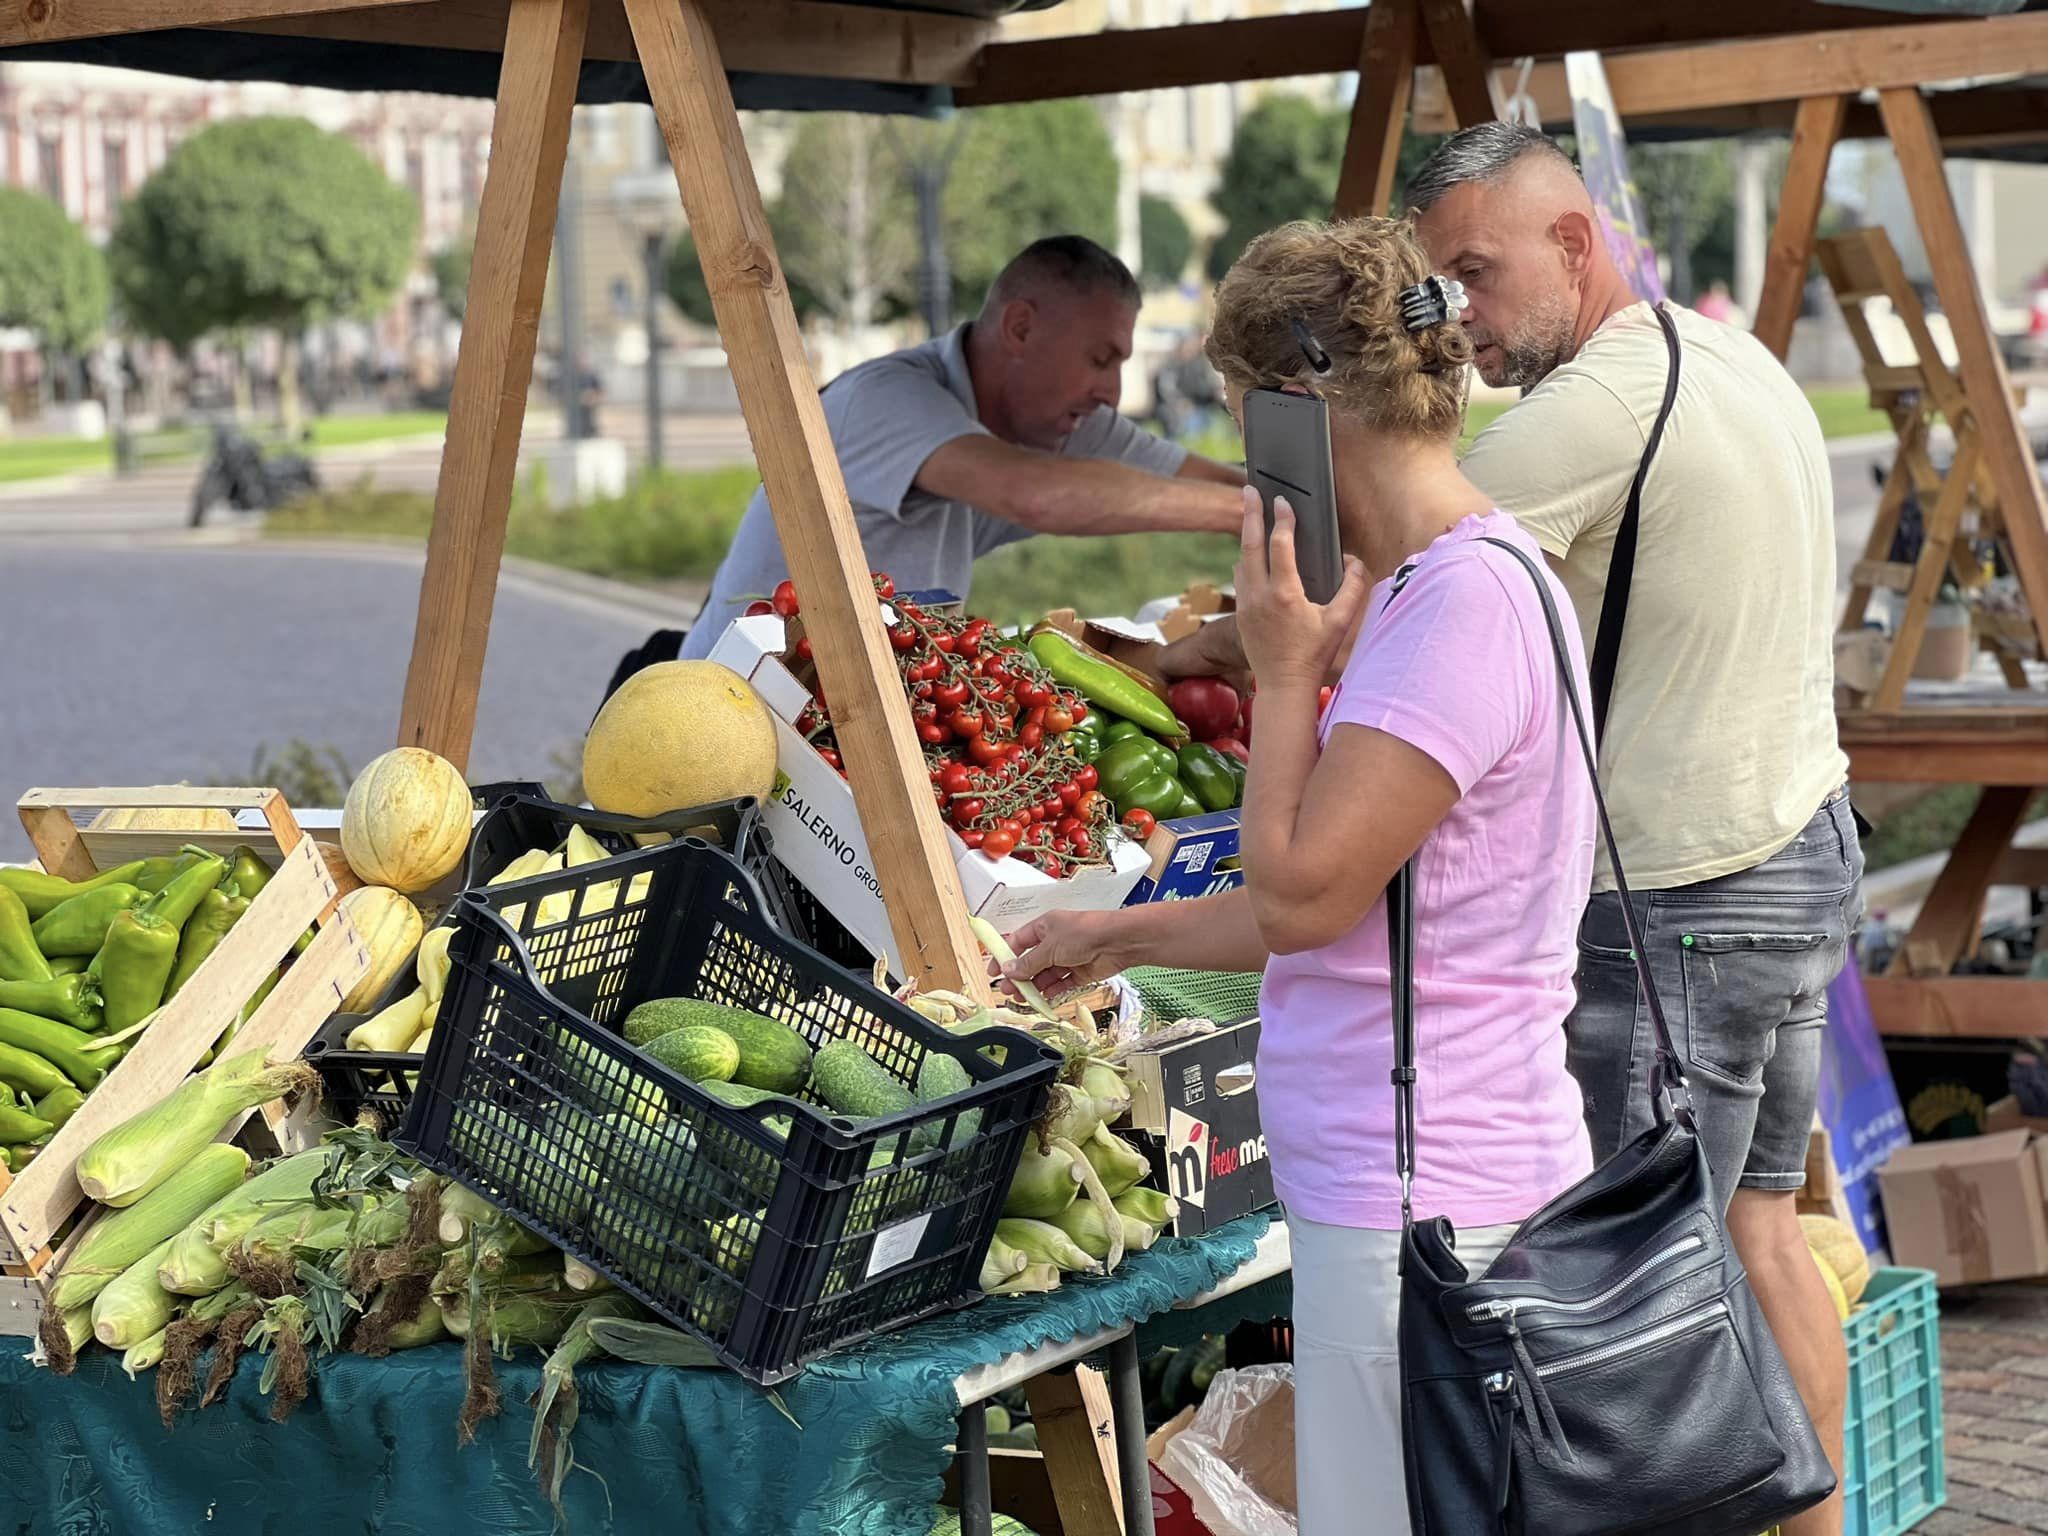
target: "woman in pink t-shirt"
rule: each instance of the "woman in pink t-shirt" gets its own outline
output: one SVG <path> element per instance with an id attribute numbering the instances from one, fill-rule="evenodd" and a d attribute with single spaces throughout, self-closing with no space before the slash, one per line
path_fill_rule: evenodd
<path id="1" fill-rule="evenodd" d="M 1264 972 L 1258 1082 L 1262 1121 L 1293 1245 L 1298 1498 L 1303 1536 L 1407 1532 L 1396 1339 L 1401 1198 L 1395 1169 L 1386 883 L 1416 854 L 1417 1149 L 1414 1208 L 1419 1218 L 1449 1216 L 1469 1267 L 1482 1271 L 1521 1221 L 1592 1170 L 1581 1095 L 1566 1070 L 1563 1023 L 1572 1006 L 1577 927 L 1591 877 L 1595 812 L 1537 590 L 1526 568 L 1488 538 L 1506 540 L 1542 564 L 1540 548 L 1458 471 L 1470 343 L 1455 319 L 1428 316 L 1427 260 L 1404 224 L 1374 218 L 1330 226 L 1293 224 L 1255 240 L 1221 284 L 1209 350 L 1236 406 L 1251 387 L 1306 387 L 1328 399 L 1347 580 L 1327 608 L 1305 599 L 1294 561 L 1291 512 L 1279 511 L 1269 554 L 1257 494 L 1248 492 L 1236 589 L 1238 630 L 1258 681 L 1258 723 L 1243 815 L 1244 888 L 1215 898 L 1046 917 L 1020 931 L 1018 972 L 1062 982 L 1143 964 Z M 1318 689 L 1342 663 L 1342 677 L 1319 720 Z M 1576 630 L 1568 632 L 1575 687 L 1586 688 Z"/>

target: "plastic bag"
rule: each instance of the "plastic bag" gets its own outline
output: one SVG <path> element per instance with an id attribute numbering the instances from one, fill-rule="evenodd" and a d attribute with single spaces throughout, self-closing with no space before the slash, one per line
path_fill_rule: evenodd
<path id="1" fill-rule="evenodd" d="M 1294 1475 L 1294 1390 L 1292 1365 L 1284 1363 L 1218 1371 L 1190 1426 L 1166 1443 L 1158 1458 L 1159 1469 L 1188 1496 L 1197 1516 L 1214 1536 L 1295 1536 L 1298 1530 Z"/>

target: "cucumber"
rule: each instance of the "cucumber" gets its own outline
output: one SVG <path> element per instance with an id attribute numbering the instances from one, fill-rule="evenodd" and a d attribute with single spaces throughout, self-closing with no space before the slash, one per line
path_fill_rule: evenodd
<path id="1" fill-rule="evenodd" d="M 939 1051 L 932 1051 L 927 1054 L 920 1065 L 916 1086 L 916 1096 L 920 1102 L 930 1103 L 966 1091 L 975 1084 L 966 1069 L 956 1058 Z M 982 1111 L 974 1110 L 960 1116 L 956 1133 L 959 1141 L 965 1141 L 973 1136 L 978 1129 Z"/>
<path id="2" fill-rule="evenodd" d="M 781 1094 L 735 1082 L 714 1080 L 703 1082 L 699 1085 L 714 1097 L 734 1107 L 750 1108 L 767 1100 L 788 1097 Z"/>
<path id="3" fill-rule="evenodd" d="M 668 998 L 644 1002 L 629 1013 L 621 1029 L 630 1043 L 644 1047 L 664 1034 L 690 1025 L 714 1027 L 733 1038 L 741 1057 L 731 1081 L 780 1093 L 796 1093 L 806 1084 L 811 1066 L 811 1049 L 800 1034 L 785 1024 L 749 1011 L 696 999 Z"/>
<path id="4" fill-rule="evenodd" d="M 729 1082 L 740 1064 L 739 1046 L 730 1035 L 713 1026 L 692 1024 L 661 1034 L 642 1047 L 650 1057 L 695 1082 Z"/>
<path id="5" fill-rule="evenodd" d="M 918 1101 L 910 1090 L 860 1046 L 849 1040 L 834 1040 L 819 1048 L 811 1071 L 818 1095 L 834 1110 L 856 1120 L 877 1118 L 913 1108 Z"/>

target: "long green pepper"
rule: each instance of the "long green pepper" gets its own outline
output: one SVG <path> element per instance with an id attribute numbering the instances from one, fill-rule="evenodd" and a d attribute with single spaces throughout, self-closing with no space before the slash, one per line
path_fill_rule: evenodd
<path id="1" fill-rule="evenodd" d="M 1139 682 L 1112 665 L 1085 656 L 1067 637 L 1051 630 L 1042 630 L 1027 641 L 1030 653 L 1051 673 L 1055 680 L 1080 692 L 1087 701 L 1135 722 L 1159 736 L 1185 738 L 1189 732 L 1165 702 Z"/>
<path id="2" fill-rule="evenodd" d="M 249 896 L 227 894 L 235 885 L 231 883 L 205 891 L 196 909 L 182 927 L 176 961 L 163 993 L 163 1001 L 170 1001 L 220 944 L 229 930 L 250 906 Z"/>
<path id="3" fill-rule="evenodd" d="M 243 845 L 234 849 L 222 886 L 223 890 L 232 887 L 234 894 L 252 900 L 273 878 L 274 872 L 250 847 Z"/>
<path id="4" fill-rule="evenodd" d="M 205 896 L 219 886 L 227 868 L 227 861 L 217 855 L 207 855 L 177 875 L 155 896 L 138 910 L 180 929 L 198 908 Z"/>
<path id="5" fill-rule="evenodd" d="M 93 956 L 102 947 L 115 916 L 144 902 L 147 894 L 131 883 L 114 883 L 62 902 L 34 924 L 35 941 L 47 956 Z"/>
<path id="6" fill-rule="evenodd" d="M 20 896 L 10 888 L 0 886 L 0 981 L 50 980 L 51 972 L 34 936 L 26 908 Z"/>
<path id="7" fill-rule="evenodd" d="M 92 979 L 82 974 L 67 974 L 44 981 L 0 982 L 0 1009 L 16 1010 L 59 1022 L 87 1033 L 98 1032 L 103 1021 L 98 988 Z"/>
<path id="8" fill-rule="evenodd" d="M 35 1098 L 39 1098 L 71 1084 L 69 1079 L 51 1062 L 37 1054 L 11 1045 L 0 1044 L 0 1082 Z"/>
<path id="9" fill-rule="evenodd" d="M 146 911 L 123 911 L 115 918 L 98 959 L 106 1029 L 115 1034 L 141 1021 L 160 1006 L 179 951 L 178 926 Z"/>
<path id="10" fill-rule="evenodd" d="M 22 901 L 31 920 L 38 919 L 65 900 L 111 884 L 137 882 L 134 877 L 143 871 L 144 861 L 138 860 L 104 871 L 85 881 L 73 881 L 38 870 L 10 867 L 0 869 L 0 888 L 11 889 Z"/>

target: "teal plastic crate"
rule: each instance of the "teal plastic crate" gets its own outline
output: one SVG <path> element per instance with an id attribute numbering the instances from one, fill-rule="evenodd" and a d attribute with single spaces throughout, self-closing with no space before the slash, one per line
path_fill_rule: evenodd
<path id="1" fill-rule="evenodd" d="M 1899 1536 L 1945 1502 L 1946 1493 L 1937 1297 L 1934 1273 L 1920 1269 L 1884 1268 L 1873 1272 L 1859 1308 L 1844 1325 L 1850 1368 L 1846 1417 L 1845 1536 Z"/>

